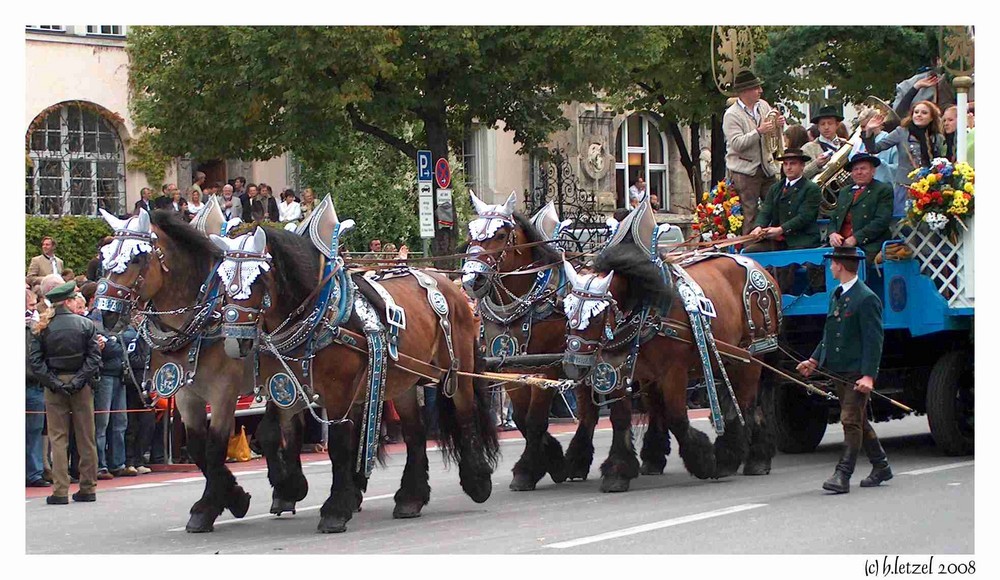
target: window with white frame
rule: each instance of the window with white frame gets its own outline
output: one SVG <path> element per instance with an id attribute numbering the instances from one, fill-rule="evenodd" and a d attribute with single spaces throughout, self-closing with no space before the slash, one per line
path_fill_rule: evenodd
<path id="1" fill-rule="evenodd" d="M 61 25 L 26 25 L 27 30 L 37 31 L 56 32 L 65 32 L 65 26 Z"/>
<path id="2" fill-rule="evenodd" d="M 49 216 L 72 215 L 96 216 L 98 207 L 116 215 L 126 214 L 125 199 L 125 174 L 123 145 L 115 127 L 93 106 L 80 103 L 69 103 L 52 110 L 34 122 L 28 140 L 28 155 L 32 163 L 26 173 L 26 213 Z"/>
<path id="3" fill-rule="evenodd" d="M 125 36 L 125 26 L 121 25 L 87 25 L 86 28 L 87 35 L 121 36 Z"/>
<path id="4" fill-rule="evenodd" d="M 463 139 L 461 155 L 462 168 L 466 187 L 481 196 L 485 194 L 482 184 L 482 180 L 483 172 L 480 166 L 482 159 L 480 132 L 479 125 L 472 125 L 466 132 Z"/>
<path id="5" fill-rule="evenodd" d="M 665 137 L 652 117 L 643 113 L 636 113 L 629 116 L 620 126 L 617 133 L 615 149 L 616 171 L 617 208 L 631 207 L 629 203 L 629 189 L 642 178 L 650 195 L 656 195 L 660 210 L 667 211 L 669 204 L 669 185 L 667 169 L 667 151 Z"/>

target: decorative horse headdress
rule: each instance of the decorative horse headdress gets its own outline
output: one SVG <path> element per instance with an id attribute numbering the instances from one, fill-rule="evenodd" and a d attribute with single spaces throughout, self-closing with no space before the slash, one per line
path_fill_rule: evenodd
<path id="1" fill-rule="evenodd" d="M 604 311 L 611 302 L 609 292 L 610 285 L 613 278 L 614 272 L 609 272 L 605 277 L 600 277 L 596 274 L 578 274 L 573 266 L 568 261 L 564 261 L 564 270 L 572 289 L 570 294 L 564 298 L 563 303 L 570 329 L 582 331 L 587 328 L 592 317 Z"/>
<path id="2" fill-rule="evenodd" d="M 570 219 L 560 221 L 553 201 L 550 201 L 547 205 L 535 214 L 531 219 L 532 224 L 542 235 L 547 241 L 555 241 L 563 229 L 571 224 L 574 220 Z"/>
<path id="3" fill-rule="evenodd" d="M 658 231 L 656 221 L 647 194 L 639 203 L 619 224 L 615 233 L 605 248 L 609 248 L 623 241 L 628 232 L 632 232 L 632 240 L 649 255 L 653 255 L 656 243 L 655 237 Z"/>
<path id="4" fill-rule="evenodd" d="M 308 235 L 314 246 L 330 260 L 336 259 L 339 247 L 339 238 L 355 226 L 354 220 L 350 219 L 340 223 L 331 197 L 327 196 L 317 205 L 308 220 L 303 221 L 294 231 L 299 235 Z"/>
<path id="5" fill-rule="evenodd" d="M 217 274 L 221 280 L 226 292 L 231 298 L 239 300 L 249 298 L 251 286 L 258 276 L 270 269 L 271 256 L 266 251 L 266 237 L 265 228 L 258 226 L 253 233 L 244 234 L 234 239 L 225 238 L 211 233 L 210 238 L 224 253 L 224 260 L 217 270 Z"/>
<path id="6" fill-rule="evenodd" d="M 470 189 L 470 195 L 473 205 L 478 217 L 469 223 L 469 232 L 473 241 L 484 241 L 495 235 L 498 229 L 505 225 L 514 226 L 513 214 L 516 202 L 516 194 L 513 190 L 504 204 L 493 205 L 487 204 L 480 199 Z"/>
<path id="7" fill-rule="evenodd" d="M 103 209 L 99 209 L 101 215 L 114 231 L 114 240 L 101 248 L 102 266 L 107 273 L 124 273 L 133 257 L 144 252 L 152 252 L 152 242 L 156 237 L 152 232 L 149 214 L 143 209 L 139 209 L 139 214 L 124 220 L 119 219 Z"/>

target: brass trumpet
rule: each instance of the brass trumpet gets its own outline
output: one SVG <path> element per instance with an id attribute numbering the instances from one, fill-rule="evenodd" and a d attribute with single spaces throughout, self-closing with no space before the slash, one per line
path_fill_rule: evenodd
<path id="1" fill-rule="evenodd" d="M 898 124 L 899 118 L 891 106 L 874 96 L 869 96 L 858 106 L 858 116 L 855 120 L 857 125 L 848 142 L 839 149 L 831 158 L 820 173 L 813 177 L 812 181 L 820 187 L 822 194 L 820 208 L 820 215 L 829 216 L 835 209 L 840 191 L 845 187 L 853 186 L 853 181 L 849 173 L 844 168 L 854 147 L 862 141 L 861 135 L 864 129 L 863 120 L 869 119 L 872 111 L 885 117 L 886 122 L 892 121 Z"/>

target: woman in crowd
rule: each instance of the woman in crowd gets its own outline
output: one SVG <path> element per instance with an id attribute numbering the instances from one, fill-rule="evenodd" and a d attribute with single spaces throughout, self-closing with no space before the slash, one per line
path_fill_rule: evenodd
<path id="1" fill-rule="evenodd" d="M 804 145 L 811 140 L 807 130 L 801 125 L 795 124 L 797 125 L 790 125 L 784 130 L 785 149 L 795 148 L 796 149 L 801 149 L 803 145 Z"/>
<path id="2" fill-rule="evenodd" d="M 291 189 L 286 189 L 282 194 L 282 201 L 278 207 L 279 220 L 282 224 L 296 221 L 302 218 L 302 211 L 300 203 L 296 201 L 295 192 Z"/>
<path id="3" fill-rule="evenodd" d="M 894 179 L 894 200 L 893 215 L 898 216 L 906 215 L 907 185 L 913 181 L 907 176 L 916 168 L 929 166 L 932 160 L 944 154 L 944 140 L 940 109 L 930 101 L 920 101 L 913 106 L 910 113 L 899 126 L 880 141 L 876 142 L 875 138 L 884 123 L 884 116 L 876 115 L 866 123 L 862 136 L 867 151 L 873 155 L 894 147 L 897 148 L 898 165 Z"/>

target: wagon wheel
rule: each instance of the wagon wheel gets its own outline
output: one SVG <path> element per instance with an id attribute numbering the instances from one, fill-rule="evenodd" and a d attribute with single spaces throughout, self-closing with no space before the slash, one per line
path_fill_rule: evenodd
<path id="1" fill-rule="evenodd" d="M 945 454 L 951 456 L 974 454 L 974 360 L 969 351 L 959 350 L 946 353 L 939 358 L 932 369 L 928 383 L 926 405 L 929 426 L 933 437 L 937 445 Z"/>
<path id="2" fill-rule="evenodd" d="M 825 404 L 806 394 L 798 386 L 771 376 L 765 382 L 761 395 L 766 419 L 774 434 L 777 447 L 782 452 L 791 454 L 812 452 L 820 443 L 825 433 L 830 412 Z"/>

